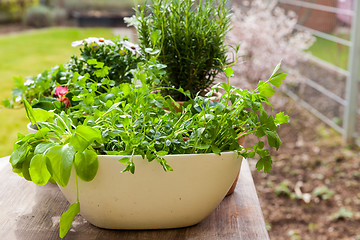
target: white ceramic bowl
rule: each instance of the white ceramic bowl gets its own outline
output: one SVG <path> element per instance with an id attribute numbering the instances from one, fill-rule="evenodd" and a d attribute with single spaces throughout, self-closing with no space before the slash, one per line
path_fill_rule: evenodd
<path id="1" fill-rule="evenodd" d="M 37 132 L 38 130 L 32 127 L 33 125 L 30 123 L 27 124 L 27 129 L 29 133 L 29 134 L 33 134 Z"/>
<path id="2" fill-rule="evenodd" d="M 79 194 L 81 214 L 84 218 L 94 225 L 102 228 L 113 229 L 157 229 L 176 228 L 190 226 L 198 223 L 208 216 L 218 205 L 222 200 L 233 183 L 241 166 L 242 158 L 233 152 L 227 152 L 220 155 L 211 154 L 167 155 L 165 158 L 174 171 L 166 173 L 157 162 L 148 162 L 139 156 L 134 156 L 135 174 L 120 172 L 124 169 L 124 165 L 118 162 L 121 156 L 99 156 L 99 170 L 93 181 L 85 182 L 79 179 Z M 71 204 L 76 201 L 76 186 L 73 172 L 67 187 L 60 189 Z"/>

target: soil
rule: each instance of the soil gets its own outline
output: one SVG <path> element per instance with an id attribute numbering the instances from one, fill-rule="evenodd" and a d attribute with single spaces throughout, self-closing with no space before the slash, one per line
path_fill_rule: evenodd
<path id="1" fill-rule="evenodd" d="M 358 149 L 345 146 L 340 135 L 287 97 L 281 94 L 273 96 L 276 111 L 285 111 L 290 117 L 291 122 L 281 127 L 279 134 L 282 139 L 283 144 L 278 151 L 273 151 L 273 168 L 268 175 L 257 171 L 253 165 L 253 177 L 269 233 L 271 239 L 319 239 L 349 239 L 353 240 L 360 239 L 360 158 Z"/>
<path id="2" fill-rule="evenodd" d="M 359 149 L 344 145 L 340 135 L 303 108 L 284 94 L 278 93 L 271 98 L 276 112 L 283 111 L 289 115 L 291 122 L 281 127 L 279 133 L 283 143 L 279 150 L 272 152 L 273 160 L 273 168 L 268 175 L 255 170 L 256 159 L 249 159 L 255 184 L 265 220 L 271 239 L 278 240 L 286 239 L 297 240 L 315 239 L 320 240 L 337 239 L 350 240 L 360 240 L 360 158 Z M 22 25 L 15 24 L 11 25 L 0 25 L 0 35 L 27 30 Z M 255 139 L 248 138 L 247 145 Z"/>

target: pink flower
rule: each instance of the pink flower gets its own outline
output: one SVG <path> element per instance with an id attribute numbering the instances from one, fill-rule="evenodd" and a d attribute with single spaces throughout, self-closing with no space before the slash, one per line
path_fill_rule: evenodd
<path id="1" fill-rule="evenodd" d="M 65 95 L 66 95 L 66 94 L 68 91 L 67 87 L 58 86 L 57 88 L 56 86 L 55 92 L 54 94 L 61 97 Z"/>
<path id="2" fill-rule="evenodd" d="M 65 98 L 66 93 L 67 95 L 68 89 L 65 85 L 65 87 L 59 86 L 57 88 L 56 86 L 55 92 L 54 94 L 58 96 L 59 96 L 58 100 L 63 103 L 64 103 L 66 108 L 70 107 L 71 105 L 70 101 L 66 96 Z"/>

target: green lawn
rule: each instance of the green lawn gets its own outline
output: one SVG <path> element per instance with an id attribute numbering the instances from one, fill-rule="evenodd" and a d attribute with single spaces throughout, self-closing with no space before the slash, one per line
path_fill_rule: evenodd
<path id="1" fill-rule="evenodd" d="M 346 46 L 318 37 L 317 37 L 315 42 L 307 51 L 312 53 L 315 56 L 330 63 L 334 64 L 334 65 L 347 70 L 348 60 L 349 48 Z"/>
<path id="2" fill-rule="evenodd" d="M 103 29 L 55 28 L 46 29 L 26 32 L 25 33 L 5 35 L 0 36 L 0 100 L 10 97 L 12 87 L 14 87 L 12 78 L 15 76 L 32 76 L 37 74 L 56 65 L 68 62 L 71 55 L 79 53 L 79 47 L 75 48 L 71 47 L 71 41 L 80 40 L 89 37 L 98 37 L 111 38 L 113 37 L 111 29 Z M 0 157 L 11 154 L 13 147 L 13 142 L 16 140 L 17 132 L 26 133 L 26 125 L 28 121 L 25 116 L 23 108 L 14 110 L 12 109 L 4 109 L 1 105 L 0 110 Z"/>

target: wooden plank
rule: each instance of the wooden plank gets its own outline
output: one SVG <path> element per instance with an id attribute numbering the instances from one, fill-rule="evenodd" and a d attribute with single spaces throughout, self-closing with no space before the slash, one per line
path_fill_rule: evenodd
<path id="1" fill-rule="evenodd" d="M 269 239 L 259 202 L 249 167 L 245 159 L 242 164 L 241 170 L 237 186 L 235 191 L 231 196 L 226 197 L 213 213 L 202 222 L 194 226 L 185 228 L 165 230 L 136 231 L 118 230 L 109 230 L 101 229 L 91 225 L 82 216 L 77 216 L 68 235 L 64 238 L 73 240 L 122 239 L 136 240 L 141 239 L 168 239 L 211 240 L 223 239 L 234 240 L 254 240 L 258 239 L 264 240 Z M 0 235 L 2 240 L 24 239 L 45 240 L 59 239 L 58 234 L 59 222 L 61 213 L 65 211 L 69 205 L 56 185 L 48 184 L 44 186 L 37 186 L 16 175 L 11 170 L 11 166 L 8 162 L 8 157 L 0 159 Z"/>

